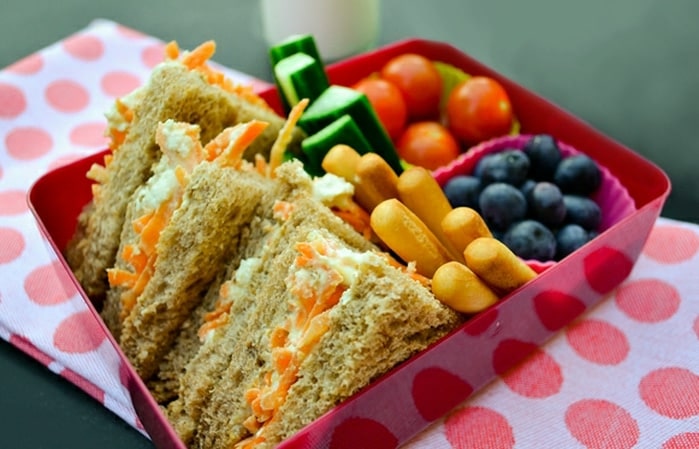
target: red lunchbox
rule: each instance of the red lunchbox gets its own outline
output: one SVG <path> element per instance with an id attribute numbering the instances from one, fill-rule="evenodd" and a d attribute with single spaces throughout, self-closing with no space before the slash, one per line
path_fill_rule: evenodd
<path id="1" fill-rule="evenodd" d="M 395 43 L 326 67 L 332 84 L 349 85 L 376 71 L 391 57 L 410 51 L 457 67 L 468 73 L 491 76 L 501 82 L 509 94 L 524 134 L 548 133 L 594 159 L 618 181 L 633 202 L 631 209 L 620 216 L 589 243 L 544 271 L 534 280 L 470 320 L 429 348 L 396 367 L 280 445 L 284 449 L 353 447 L 372 448 L 397 447 L 460 404 L 475 392 L 518 363 L 562 328 L 609 293 L 627 277 L 636 261 L 670 191 L 670 181 L 659 168 L 624 146 L 603 135 L 562 109 L 502 76 L 448 44 L 415 39 Z M 61 253 L 74 231 L 78 214 L 91 198 L 90 182 L 84 175 L 93 163 L 102 161 L 102 153 L 51 171 L 38 180 L 29 192 L 29 202 L 42 230 L 68 270 Z M 113 340 L 126 368 L 127 386 L 140 419 L 157 447 L 176 448 L 184 447 L 146 388 Z M 277 91 L 271 88 L 261 95 L 275 107 L 280 107 Z M 449 168 L 435 174 L 441 182 L 458 168 Z M 83 294 L 95 318 L 103 324 L 95 308 Z"/>

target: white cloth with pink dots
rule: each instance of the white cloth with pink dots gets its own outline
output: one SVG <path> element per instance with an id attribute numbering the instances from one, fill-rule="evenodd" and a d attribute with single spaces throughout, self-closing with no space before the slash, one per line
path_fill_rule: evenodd
<path id="1" fill-rule="evenodd" d="M 597 306 L 564 329 L 517 368 L 500 377 L 405 445 L 411 448 L 617 448 L 648 447 L 668 449 L 699 447 L 699 285 L 696 280 L 699 257 L 699 226 L 660 217 L 630 277 Z M 39 231 L 27 204 L 26 193 L 36 178 L 56 167 L 106 148 L 104 112 L 115 99 L 140 85 L 163 56 L 163 42 L 107 20 L 96 20 L 86 28 L 0 71 L 0 280 L 0 336 L 80 388 L 129 423 L 142 430 L 120 376 L 118 357 Z M 262 87 L 269 85 L 235 70 L 225 69 L 230 78 Z"/>

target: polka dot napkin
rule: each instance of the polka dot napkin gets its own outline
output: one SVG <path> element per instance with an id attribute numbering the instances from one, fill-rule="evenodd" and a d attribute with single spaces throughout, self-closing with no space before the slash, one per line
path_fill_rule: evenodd
<path id="1" fill-rule="evenodd" d="M 699 226 L 660 217 L 630 277 L 587 315 L 580 317 L 518 367 L 506 373 L 408 443 L 408 448 L 656 448 L 671 449 L 699 447 L 699 284 L 695 281 L 699 259 Z M 0 290 L 0 336 L 79 387 L 136 428 L 141 428 L 123 384 L 118 358 L 36 226 L 26 202 L 26 193 L 36 178 L 58 166 L 105 148 L 103 113 L 114 99 L 142 83 L 162 55 L 163 42 L 109 21 L 98 20 L 85 29 L 0 71 Z M 224 69 L 235 80 L 268 86 L 236 70 Z"/>

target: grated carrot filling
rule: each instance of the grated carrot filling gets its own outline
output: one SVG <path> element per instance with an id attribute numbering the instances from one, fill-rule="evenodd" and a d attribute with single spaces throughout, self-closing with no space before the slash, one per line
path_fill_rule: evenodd
<path id="1" fill-rule="evenodd" d="M 281 201 L 279 200 L 274 202 L 273 209 L 273 216 L 278 219 L 284 221 L 288 220 L 296 207 L 294 203 L 286 201 Z"/>
<path id="2" fill-rule="evenodd" d="M 171 41 L 166 44 L 166 45 L 164 49 L 165 57 L 166 59 L 173 60 L 177 59 L 179 57 L 180 51 L 179 47 L 176 41 Z"/>
<path id="3" fill-rule="evenodd" d="M 204 147 L 204 151 L 207 159 L 211 161 L 215 160 L 218 164 L 224 167 L 240 168 L 245 149 L 261 134 L 268 125 L 268 123 L 260 120 L 252 120 L 246 123 L 227 128 L 223 131 Z"/>
<path id="4" fill-rule="evenodd" d="M 370 224 L 370 215 L 355 203 L 356 207 L 347 208 L 347 209 L 332 208 L 332 212 L 348 224 L 366 239 L 371 241 L 375 236 Z"/>
<path id="5" fill-rule="evenodd" d="M 424 286 L 431 289 L 431 279 L 416 272 L 414 268 L 404 265 L 394 258 L 389 254 L 385 252 L 381 252 L 376 254 L 378 254 L 384 258 L 391 266 L 398 269 L 407 275 L 414 280 L 418 282 Z"/>
<path id="6" fill-rule="evenodd" d="M 174 172 L 177 184 L 167 198 L 153 210 L 147 211 L 132 222 L 132 227 L 137 236 L 137 243 L 125 246 L 120 257 L 131 269 L 113 268 L 108 270 L 108 280 L 111 286 L 118 286 L 124 289 L 121 294 L 122 318 L 128 316 L 153 275 L 157 258 L 157 246 L 161 233 L 170 221 L 174 212 L 181 204 L 190 174 L 198 164 L 212 156 L 213 162 L 225 166 L 236 166 L 241 159 L 244 150 L 267 126 L 266 122 L 254 121 L 229 128 L 204 149 L 201 145 L 198 126 L 168 121 L 159 125 L 156 134 L 156 141 L 163 152 L 163 156 L 170 165 L 168 169 Z M 222 309 L 207 317 L 207 328 L 215 328 L 225 323 L 228 310 Z M 170 148 L 169 132 L 181 132 L 186 141 L 175 139 L 176 145 L 184 145 L 189 150 L 183 154 L 180 148 Z M 95 169 L 93 175 L 101 177 L 99 169 Z M 202 335 L 207 331 L 199 330 Z"/>
<path id="7" fill-rule="evenodd" d="M 282 164 L 285 151 L 292 139 L 294 129 L 305 109 L 308 105 L 309 101 L 308 99 L 303 99 L 293 107 L 278 134 L 277 138 L 273 144 L 270 153 L 270 158 L 268 168 L 268 177 L 274 177 L 274 171 L 278 166 Z"/>
<path id="8" fill-rule="evenodd" d="M 244 398 L 251 408 L 251 414 L 244 422 L 245 427 L 253 435 L 237 444 L 235 449 L 249 449 L 260 443 L 265 441 L 264 432 L 265 427 L 274 420 L 279 410 L 286 400 L 289 390 L 298 377 L 298 371 L 303 361 L 330 328 L 330 309 L 338 303 L 346 288 L 343 276 L 335 270 L 319 261 L 318 255 L 327 255 L 330 250 L 325 242 L 317 240 L 312 242 L 300 242 L 295 247 L 298 253 L 294 262 L 295 272 L 300 269 L 308 268 L 322 272 L 322 285 L 318 287 L 306 284 L 301 277 L 291 277 L 289 291 L 292 296 L 291 313 L 284 325 L 275 328 L 270 335 L 271 359 L 272 369 L 264 375 L 262 385 L 250 388 L 244 393 Z"/>
<path id="9" fill-rule="evenodd" d="M 203 319 L 204 323 L 200 327 L 198 331 L 198 338 L 203 341 L 206 336 L 211 330 L 224 326 L 228 321 L 229 316 L 232 303 L 228 301 L 223 301 L 220 297 L 216 305 L 212 311 L 205 314 Z"/>
<path id="10" fill-rule="evenodd" d="M 139 235 L 139 241 L 137 245 L 128 245 L 124 247 L 120 256 L 133 270 L 114 268 L 108 270 L 108 280 L 110 285 L 125 288 L 121 295 L 121 319 L 129 315 L 153 274 L 157 258 L 156 247 L 160 234 L 174 211 L 175 204 L 171 200 L 160 205 L 156 211 L 145 214 L 133 223 L 134 228 Z"/>

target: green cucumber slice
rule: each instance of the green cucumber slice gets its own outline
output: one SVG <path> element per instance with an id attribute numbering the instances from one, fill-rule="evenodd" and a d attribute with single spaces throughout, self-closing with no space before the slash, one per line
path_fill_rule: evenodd
<path id="1" fill-rule="evenodd" d="M 316 133 L 344 115 L 349 115 L 359 128 L 369 144 L 372 151 L 378 154 L 399 174 L 403 172 L 399 157 L 393 143 L 380 122 L 366 95 L 351 88 L 337 85 L 331 85 L 308 107 L 297 124 L 310 136 Z"/>
<path id="2" fill-rule="evenodd" d="M 322 61 L 313 36 L 309 34 L 299 34 L 290 36 L 269 49 L 269 54 L 272 65 L 273 66 L 283 59 L 297 53 L 304 53 L 312 57 L 322 63 Z"/>
<path id="3" fill-rule="evenodd" d="M 317 176 L 325 174 L 321 164 L 328 151 L 334 146 L 338 144 L 347 144 L 361 154 L 371 151 L 371 146 L 365 137 L 360 128 L 354 120 L 349 114 L 344 114 L 321 129 L 317 132 L 304 139 L 301 144 L 301 150 L 303 154 L 304 167 L 308 173 Z"/>
<path id="4" fill-rule="evenodd" d="M 304 98 L 308 98 L 311 104 L 329 85 L 327 77 L 322 65 L 319 61 L 304 53 L 296 53 L 281 60 L 274 66 L 274 73 L 279 89 L 280 95 L 286 100 L 286 104 L 292 107 Z"/>
<path id="5" fill-rule="evenodd" d="M 283 59 L 298 53 L 306 54 L 316 60 L 325 75 L 325 67 L 318 50 L 313 36 L 309 34 L 296 34 L 288 37 L 270 48 L 268 52 L 271 65 L 273 68 Z M 287 115 L 291 108 L 281 91 L 282 87 L 275 77 L 275 81 L 283 110 Z M 326 85 L 327 83 L 327 75 L 326 77 Z"/>

